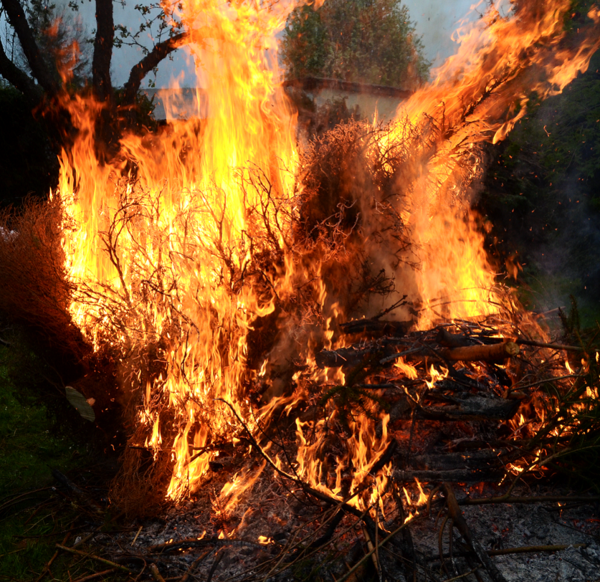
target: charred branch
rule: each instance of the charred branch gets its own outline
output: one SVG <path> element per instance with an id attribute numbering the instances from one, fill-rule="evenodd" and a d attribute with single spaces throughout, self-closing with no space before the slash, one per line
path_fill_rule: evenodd
<path id="1" fill-rule="evenodd" d="M 516 413 L 520 405 L 520 401 L 486 398 L 474 396 L 466 399 L 452 399 L 455 405 L 437 407 L 433 406 L 426 406 L 417 408 L 417 416 L 422 419 L 442 421 L 460 421 L 503 420 L 507 420 L 513 417 Z"/>
<path id="2" fill-rule="evenodd" d="M 457 469 L 453 470 L 439 471 L 433 470 L 397 470 L 393 473 L 395 481 L 402 482 L 412 482 L 416 479 L 422 482 L 437 483 L 443 482 L 466 483 L 497 482 L 499 478 L 503 475 L 503 471 L 487 469 L 470 470 L 462 469 Z"/>
<path id="3" fill-rule="evenodd" d="M 455 348 L 469 346 L 473 345 L 474 341 L 470 338 L 464 335 L 458 334 L 454 334 L 450 332 L 446 329 L 442 327 L 439 331 L 436 339 L 442 346 L 450 348 Z"/>

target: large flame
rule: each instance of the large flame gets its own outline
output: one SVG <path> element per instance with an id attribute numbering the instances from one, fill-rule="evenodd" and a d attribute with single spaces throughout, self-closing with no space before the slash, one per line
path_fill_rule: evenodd
<path id="1" fill-rule="evenodd" d="M 296 260 L 292 243 L 298 163 L 295 120 L 279 82 L 276 36 L 298 1 L 187 0 L 181 3 L 181 19 L 190 34 L 190 46 L 208 94 L 208 118 L 176 123 L 158 135 L 123 137 L 120 158 L 109 165 L 99 164 L 94 155 L 94 122 L 100 106 L 81 99 L 70 103 L 73 120 L 80 130 L 75 145 L 62 155 L 59 193 L 65 208 L 64 243 L 69 277 L 75 288 L 71 316 L 97 350 L 118 354 L 118 379 L 137 411 L 133 441 L 152 450 L 172 470 L 167 495 L 175 500 L 199 487 L 214 454 L 212 445 L 240 431 L 238 419 L 222 401 L 230 403 L 239 418 L 255 427 L 246 390 L 261 373 L 248 370 L 248 338 L 255 322 L 273 312 L 276 298 L 294 293 L 297 280 L 313 286 L 326 324 L 325 341 L 332 341 L 331 321 L 338 313 L 336 299 L 320 279 L 320 264 L 305 265 Z M 420 326 L 438 317 L 467 317 L 490 313 L 494 276 L 483 249 L 483 237 L 465 194 L 483 170 L 477 144 L 485 139 L 500 140 L 523 114 L 527 91 L 534 89 L 543 95 L 562 89 L 588 62 L 599 41 L 588 35 L 575 52 L 563 47 L 563 20 L 568 0 L 548 0 L 541 11 L 526 9 L 503 18 L 494 10 L 462 32 L 460 51 L 437 71 L 435 81 L 417 92 L 400 110 L 390 130 L 370 147 L 381 148 L 405 140 L 408 129 L 418 127 L 435 137 L 416 145 L 410 175 L 410 199 L 399 209 L 411 236 L 419 270 L 411 276 L 414 298 L 421 302 Z M 318 436 L 326 420 L 297 421 L 298 449 L 296 474 L 334 495 L 340 495 L 342 468 L 352 466 L 355 474 L 347 492 L 358 488 L 387 445 L 386 418 L 377 431 L 370 416 L 356 417 L 344 458 L 337 458 L 335 470 L 325 468 L 322 443 L 308 440 L 307 433 Z M 279 404 L 291 409 L 300 396 L 285 396 Z M 394 275 L 398 281 L 407 273 L 399 268 Z M 261 417 L 276 407 L 272 400 Z"/>

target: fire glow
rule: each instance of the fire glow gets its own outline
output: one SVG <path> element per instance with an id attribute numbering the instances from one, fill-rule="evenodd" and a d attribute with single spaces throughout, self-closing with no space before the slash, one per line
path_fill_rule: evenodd
<path id="1" fill-rule="evenodd" d="M 335 294 L 341 283 L 333 278 L 328 249 L 317 240 L 311 247 L 298 235 L 304 190 L 295 118 L 281 85 L 276 37 L 297 2 L 185 0 L 181 12 L 208 96 L 208 118 L 176 123 L 157 135 L 123 137 L 120 156 L 110 164 L 99 164 L 93 152 L 95 103 L 76 100 L 69 105 L 80 135 L 70 151 L 63 152 L 58 194 L 65 210 L 63 241 L 69 278 L 74 287 L 71 316 L 98 353 L 109 352 L 117 361 L 117 379 L 135 420 L 129 442 L 151 450 L 168 498 L 177 501 L 198 490 L 216 457 L 213 445 L 244 435 L 239 419 L 254 432 L 276 410 L 286 415 L 306 396 L 306 377 L 335 382 L 340 370 L 317 370 L 312 351 L 316 346 L 339 347 L 336 324 L 357 315 Z M 479 143 L 500 140 L 526 112 L 526 94 L 535 89 L 542 97 L 560 90 L 585 68 L 599 43 L 600 34 L 589 33 L 576 52 L 561 48 L 566 0 L 549 0 L 540 12 L 525 7 L 519 19 L 492 11 L 463 30 L 459 52 L 437 71 L 433 83 L 417 91 L 385 129 L 374 128 L 365 156 L 382 156 L 386 150 L 408 148 L 402 195 L 392 199 L 411 249 L 390 248 L 388 238 L 378 242 L 366 226 L 357 236 L 370 263 L 384 268 L 418 309 L 416 325 L 422 330 L 438 320 L 489 315 L 499 310 L 494 273 L 483 250 L 483 235 L 469 207 L 468 193 L 483 171 Z M 319 419 L 296 419 L 297 457 L 292 463 L 295 476 L 337 498 L 357 492 L 388 445 L 387 415 L 374 408 L 353 418 L 345 458 L 328 459 L 319 436 L 337 413 L 332 407 Z M 249 337 L 259 322 L 273 315 L 279 338 L 254 368 L 249 365 Z M 223 490 L 224 512 L 267 470 L 264 465 L 239 473 Z M 361 510 L 375 503 L 388 478 L 384 470 L 354 502 Z M 294 358 L 302 360 L 295 374 L 276 376 L 282 362 Z M 417 376 L 412 366 L 398 359 L 393 373 Z M 249 397 L 253 387 L 261 383 L 266 388 L 260 406 Z M 374 217 L 388 210 L 370 207 L 365 199 L 359 212 Z M 277 451 L 265 447 L 273 462 L 291 471 Z M 342 486 L 344 468 L 352 467 L 352 483 Z M 306 308 L 287 312 L 281 307 L 305 302 Z M 437 380 L 432 366 L 431 385 Z"/>

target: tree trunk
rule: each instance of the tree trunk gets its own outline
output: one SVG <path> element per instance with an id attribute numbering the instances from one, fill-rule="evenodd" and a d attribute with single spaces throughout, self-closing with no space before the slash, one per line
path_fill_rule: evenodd
<path id="1" fill-rule="evenodd" d="M 43 58 L 19 0 L 0 0 L 17 35 L 27 60 L 32 73 L 48 96 L 53 97 L 58 94 L 59 88 L 58 83 L 52 74 Z M 19 84 L 23 87 L 23 82 Z"/>
<path id="2" fill-rule="evenodd" d="M 112 99 L 112 85 L 110 75 L 110 69 L 114 38 L 113 0 L 96 0 L 96 15 L 97 29 L 94 44 L 94 50 L 92 66 L 92 80 L 94 91 L 98 100 L 103 102 Z"/>

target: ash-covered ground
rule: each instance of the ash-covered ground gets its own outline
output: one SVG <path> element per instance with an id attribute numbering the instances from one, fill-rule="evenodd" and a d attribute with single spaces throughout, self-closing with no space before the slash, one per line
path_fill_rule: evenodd
<path id="1" fill-rule="evenodd" d="M 93 547 L 103 546 L 103 555 L 111 554 L 113 559 L 138 571 L 144 570 L 138 580 L 153 579 L 149 567 L 153 563 L 165 580 L 259 581 L 328 580 L 383 580 L 405 582 L 407 578 L 404 529 L 388 543 L 380 544 L 374 554 L 365 558 L 373 547 L 366 528 L 359 518 L 348 513 L 334 526 L 337 508 L 306 495 L 300 488 L 265 470 L 253 488 L 240 497 L 235 508 L 228 513 L 218 502 L 218 494 L 226 478 L 218 473 L 206 485 L 198 497 L 170 510 L 162 518 L 136 522 L 127 532 L 118 535 L 98 534 L 89 541 Z M 512 491 L 512 497 L 562 497 L 563 501 L 464 505 L 465 499 L 497 497 L 507 490 L 493 485 L 469 488 L 454 484 L 453 489 L 467 524 L 473 536 L 489 554 L 506 582 L 590 582 L 600 580 L 600 502 L 591 496 L 589 501 L 580 501 L 585 495 L 556 484 L 541 483 L 533 488 L 523 486 Z M 416 580 L 444 582 L 457 579 L 469 581 L 493 580 L 465 545 L 458 530 L 453 527 L 452 546 L 449 542 L 450 525 L 444 495 L 435 494 L 428 514 L 426 506 L 405 508 L 415 515 L 406 528 L 410 532 L 416 562 Z M 381 513 L 380 531 L 387 532 L 397 525 L 397 516 L 387 522 Z M 513 551 L 521 548 L 563 546 L 561 550 Z M 408 487 L 407 492 L 412 499 L 418 498 L 417 487 Z M 333 526 L 335 530 L 323 546 L 318 547 Z M 440 545 L 440 528 L 444 527 Z"/>

